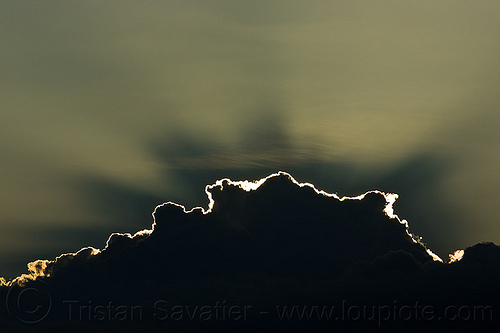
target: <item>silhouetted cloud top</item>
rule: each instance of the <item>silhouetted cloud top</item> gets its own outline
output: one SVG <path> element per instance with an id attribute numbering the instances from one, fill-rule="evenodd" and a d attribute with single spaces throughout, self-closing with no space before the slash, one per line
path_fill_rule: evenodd
<path id="1" fill-rule="evenodd" d="M 215 274 L 226 271 L 237 272 L 263 272 L 278 276 L 290 276 L 331 278 L 339 275 L 346 267 L 361 260 L 368 261 L 392 251 L 403 250 L 421 264 L 433 259 L 426 248 L 409 232 L 407 223 L 391 213 L 394 196 L 375 190 L 354 198 L 343 198 L 317 190 L 312 184 L 299 184 L 287 173 L 281 172 L 255 182 L 234 182 L 226 178 L 206 187 L 209 203 L 208 211 L 198 207 L 187 212 L 183 206 L 170 202 L 157 206 L 153 213 L 154 221 L 152 230 L 144 230 L 134 235 L 117 233 L 110 236 L 103 252 L 92 248 L 85 248 L 74 254 L 65 254 L 52 261 L 37 261 L 29 265 L 31 271 L 37 276 L 62 276 L 72 270 L 100 268 L 103 263 L 117 265 L 119 270 L 129 270 L 128 274 L 156 275 L 156 271 L 162 276 L 177 276 L 208 273 Z M 155 264 L 156 259 L 169 257 L 165 264 Z"/>
<path id="2" fill-rule="evenodd" d="M 184 206 L 169 201 L 154 208 L 152 229 L 139 231 L 135 235 L 115 233 L 110 236 L 104 249 L 84 248 L 76 253 L 64 254 L 53 260 L 39 260 L 28 264 L 30 273 L 9 282 L 2 281 L 3 287 L 22 288 L 43 280 L 56 299 L 90 300 L 97 303 L 111 300 L 127 302 L 145 302 L 160 297 L 189 304 L 219 300 L 254 302 L 265 305 L 278 304 L 292 300 L 310 302 L 345 299 L 353 299 L 363 302 L 376 302 L 398 297 L 405 300 L 421 297 L 440 302 L 456 295 L 457 291 L 469 301 L 483 288 L 493 288 L 492 283 L 483 283 L 485 275 L 498 282 L 499 247 L 491 243 L 480 244 L 455 253 L 447 264 L 425 247 L 418 236 L 411 233 L 407 222 L 396 215 L 392 207 L 398 195 L 375 191 L 370 191 L 357 197 L 341 197 L 318 190 L 311 184 L 298 182 L 286 173 L 280 172 L 255 182 L 220 180 L 205 189 L 209 201 L 207 210 L 198 206 L 188 211 Z M 61 305 L 53 314 L 55 319 L 65 318 L 71 309 Z"/>

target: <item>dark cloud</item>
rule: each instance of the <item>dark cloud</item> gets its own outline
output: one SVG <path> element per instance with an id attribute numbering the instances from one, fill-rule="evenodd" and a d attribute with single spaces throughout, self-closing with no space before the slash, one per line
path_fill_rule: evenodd
<path id="1" fill-rule="evenodd" d="M 312 156 L 302 155 L 286 149 L 293 141 L 277 126 L 272 126 L 274 118 L 269 119 L 267 128 L 265 118 L 253 126 L 249 126 L 243 144 L 247 147 L 253 147 L 248 155 L 229 149 L 225 150 L 212 144 L 208 146 L 209 140 L 204 142 L 186 138 L 177 140 L 172 149 L 165 143 L 157 147 L 155 154 L 164 163 L 171 166 L 170 170 L 186 194 L 181 199 L 180 192 L 169 194 L 173 201 L 185 203 L 186 207 L 202 206 L 206 205 L 206 197 L 202 190 L 204 184 L 211 183 L 213 179 L 230 178 L 259 179 L 275 171 L 274 167 L 288 165 L 287 170 L 296 177 L 320 185 L 326 192 L 335 192 L 342 196 L 354 196 L 364 192 L 368 189 L 378 189 L 388 192 L 398 193 L 405 200 L 398 200 L 395 204 L 395 208 L 399 215 L 411 222 L 413 232 L 420 235 L 425 235 L 425 242 L 439 255 L 445 257 L 457 248 L 465 247 L 469 244 L 466 240 L 469 234 L 462 231 L 463 226 L 469 223 L 444 186 L 443 181 L 455 161 L 451 158 L 427 151 L 416 154 L 401 162 L 387 167 L 379 167 L 371 164 L 363 168 L 347 161 L 329 161 L 317 160 Z M 278 136 L 283 140 L 276 140 L 278 147 L 270 140 L 266 139 L 257 144 L 259 136 L 265 137 L 267 132 L 269 137 Z M 204 148 L 205 153 L 199 153 L 200 147 Z"/>
<path id="2" fill-rule="evenodd" d="M 443 263 L 410 232 L 408 224 L 392 212 L 395 195 L 373 190 L 357 197 L 340 197 L 316 189 L 312 184 L 296 182 L 288 173 L 278 173 L 254 182 L 235 182 L 225 178 L 205 188 L 209 201 L 208 209 L 197 207 L 189 211 L 183 206 L 170 202 L 155 207 L 153 227 L 133 234 L 114 233 L 110 236 L 104 249 L 84 248 L 75 253 L 61 255 L 54 260 L 38 260 L 28 264 L 29 273 L 9 282 L 2 281 L 1 295 L 5 300 L 1 312 L 6 330 L 14 331 L 20 322 L 33 331 L 75 330 L 134 331 L 147 329 L 162 331 L 205 331 L 209 330 L 250 331 L 304 330 L 309 331 L 447 331 L 463 327 L 477 329 L 498 329 L 497 316 L 488 309 L 500 306 L 496 285 L 499 280 L 500 248 L 490 242 L 469 247 L 451 263 Z M 333 305 L 339 311 L 329 320 L 314 317 L 320 311 L 330 311 Z M 471 312 L 478 308 L 483 306 L 482 319 L 470 320 Z M 426 317 L 432 309 L 435 318 L 418 319 L 426 305 Z M 309 309 L 309 319 L 295 317 Z M 436 318 L 444 313 L 447 318 L 442 322 Z M 229 317 L 221 320 L 222 313 Z"/>

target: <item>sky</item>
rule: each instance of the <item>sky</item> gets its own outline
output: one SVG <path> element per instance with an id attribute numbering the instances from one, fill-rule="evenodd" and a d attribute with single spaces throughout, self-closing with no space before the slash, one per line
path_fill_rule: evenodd
<path id="1" fill-rule="evenodd" d="M 500 242 L 496 211 L 500 200 L 500 155 L 497 145 L 500 140 L 500 74 L 499 3 L 495 1 L 379 1 L 375 2 L 305 1 L 108 1 L 104 2 L 52 1 L 44 3 L 22 0 L 1 2 L 0 7 L 0 211 L 0 276 L 12 277 L 24 271 L 28 261 L 46 259 L 87 246 L 103 248 L 110 232 L 134 232 L 151 226 L 154 207 L 169 200 L 186 205 L 208 207 L 204 187 L 225 176 L 235 180 L 257 179 L 283 169 L 302 182 L 310 182 L 329 192 L 353 196 L 375 189 L 400 194 L 394 208 L 433 251 L 446 259 L 447 254 L 482 241 Z"/>

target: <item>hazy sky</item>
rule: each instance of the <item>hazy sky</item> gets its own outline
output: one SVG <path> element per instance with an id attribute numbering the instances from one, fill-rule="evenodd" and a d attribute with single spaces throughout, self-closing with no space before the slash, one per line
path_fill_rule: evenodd
<path id="1" fill-rule="evenodd" d="M 18 0 L 0 2 L 0 276 L 18 273 L 29 260 L 51 257 L 89 245 L 103 247 L 110 231 L 134 231 L 151 226 L 151 213 L 157 204 L 171 200 L 188 205 L 206 205 L 203 187 L 221 177 L 258 178 L 281 169 L 289 172 L 299 181 L 314 182 L 317 187 L 341 195 L 356 195 L 375 188 L 400 194 L 395 210 L 441 256 L 481 241 L 500 241 L 500 227 L 497 221 L 500 181 L 500 61 L 500 3 L 496 1 L 271 1 L 26 1 Z"/>

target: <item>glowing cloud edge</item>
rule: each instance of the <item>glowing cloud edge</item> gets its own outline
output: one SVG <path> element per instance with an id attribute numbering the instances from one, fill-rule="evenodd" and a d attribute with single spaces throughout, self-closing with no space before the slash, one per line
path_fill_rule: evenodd
<path id="1" fill-rule="evenodd" d="M 167 204 L 174 205 L 182 208 L 184 213 L 190 213 L 195 210 L 202 210 L 203 214 L 207 214 L 211 213 L 215 202 L 210 191 L 210 190 L 219 186 L 222 190 L 224 186 L 224 183 L 238 187 L 248 192 L 256 190 L 269 179 L 278 176 L 286 176 L 296 185 L 300 187 L 311 187 L 317 194 L 329 197 L 333 197 L 340 201 L 349 200 L 362 200 L 367 194 L 374 193 L 384 196 L 386 201 L 386 205 L 383 211 L 390 219 L 395 219 L 401 224 L 405 225 L 406 232 L 410 237 L 414 243 L 418 243 L 425 247 L 427 253 L 431 256 L 434 261 L 444 262 L 443 260 L 424 245 L 421 241 L 422 238 L 409 232 L 409 225 L 406 219 L 400 219 L 398 215 L 394 213 L 393 205 L 396 201 L 399 195 L 394 193 L 387 193 L 377 190 L 371 190 L 357 196 L 352 197 L 346 196 L 340 197 L 335 193 L 329 193 L 323 190 L 317 189 L 314 184 L 306 182 L 298 182 L 290 173 L 283 171 L 278 171 L 258 180 L 252 181 L 245 180 L 239 181 L 234 181 L 229 178 L 218 179 L 214 184 L 208 185 L 205 188 L 205 192 L 209 200 L 208 209 L 198 206 L 194 207 L 189 210 L 186 210 L 185 206 L 170 201 L 156 206 L 153 214 L 153 220 L 155 220 L 155 213 L 157 209 Z M 140 232 L 152 232 L 154 229 L 155 221 L 153 221 L 153 230 L 148 230 L 146 229 Z M 129 234 L 121 234 L 123 235 L 132 236 Z M 136 233 L 133 237 L 139 233 Z"/>
<path id="2" fill-rule="evenodd" d="M 304 182 L 299 182 L 289 173 L 283 171 L 279 171 L 263 178 L 253 181 L 244 180 L 242 181 L 234 181 L 228 178 L 219 179 L 215 183 L 205 186 L 205 192 L 209 200 L 208 209 L 198 206 L 194 207 L 189 210 L 183 205 L 170 201 L 157 205 L 152 213 L 153 221 L 152 228 L 138 231 L 132 235 L 131 233 L 113 233 L 109 236 L 104 249 L 102 250 L 91 247 L 85 247 L 74 253 L 67 253 L 59 255 L 53 260 L 39 259 L 27 264 L 30 274 L 23 274 L 7 282 L 4 278 L 0 278 L 0 285 L 10 286 L 14 284 L 18 284 L 22 285 L 30 280 L 34 280 L 38 277 L 47 277 L 42 269 L 37 269 L 38 266 L 45 267 L 50 263 L 54 263 L 68 256 L 76 256 L 86 251 L 90 251 L 89 255 L 97 255 L 108 248 L 112 237 L 121 236 L 132 239 L 133 238 L 151 234 L 154 230 L 156 223 L 155 214 L 158 209 L 165 205 L 173 205 L 182 208 L 183 212 L 187 214 L 200 209 L 205 215 L 211 213 L 215 203 L 210 190 L 217 187 L 223 188 L 225 183 L 238 187 L 248 192 L 256 190 L 269 179 L 278 176 L 286 176 L 296 185 L 300 187 L 308 187 L 313 189 L 317 194 L 335 198 L 340 201 L 349 200 L 361 200 L 367 195 L 373 193 L 382 195 L 386 201 L 386 205 L 383 211 L 390 219 L 396 219 L 399 223 L 404 225 L 406 232 L 413 242 L 421 244 L 434 261 L 444 262 L 443 260 L 424 245 L 421 241 L 420 237 L 409 232 L 409 225 L 406 219 L 400 219 L 398 215 L 394 213 L 393 205 L 399 197 L 398 194 L 385 192 L 377 190 L 371 190 L 357 196 L 352 197 L 346 196 L 340 197 L 335 193 L 329 193 L 323 190 L 319 190 L 312 183 Z M 447 263 L 452 263 L 461 260 L 450 255 L 451 260 Z"/>

